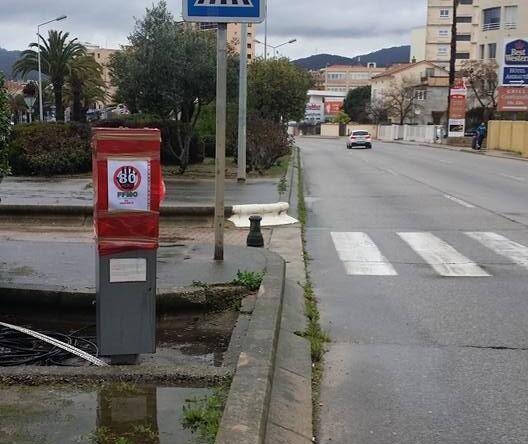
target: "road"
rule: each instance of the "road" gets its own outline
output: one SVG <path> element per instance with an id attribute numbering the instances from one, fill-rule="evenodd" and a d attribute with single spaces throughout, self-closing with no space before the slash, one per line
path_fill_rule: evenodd
<path id="1" fill-rule="evenodd" d="M 332 340 L 325 358 L 325 371 L 321 392 L 319 442 L 325 444 L 473 444 L 528 443 L 528 162 L 487 157 L 454 151 L 410 145 L 375 143 L 373 150 L 346 150 L 344 140 L 300 138 L 309 216 L 306 244 L 312 259 L 310 267 L 320 305 L 322 323 Z"/>

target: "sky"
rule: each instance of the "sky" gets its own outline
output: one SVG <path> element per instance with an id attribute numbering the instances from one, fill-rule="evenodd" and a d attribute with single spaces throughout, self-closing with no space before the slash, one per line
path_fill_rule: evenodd
<path id="1" fill-rule="evenodd" d="M 319 53 L 331 53 L 350 57 L 387 47 L 410 44 L 410 29 L 419 26 L 424 26 L 426 14 L 426 0 L 268 0 L 268 42 L 274 46 L 295 38 L 297 42 L 282 48 L 282 55 L 295 59 Z M 68 32 L 83 42 L 88 42 L 105 47 L 116 48 L 125 43 L 137 17 L 142 17 L 146 8 L 156 0 L 46 0 L 0 0 L 0 47 L 8 49 L 25 49 L 30 42 L 35 40 L 36 24 L 66 14 L 68 19 L 44 29 L 60 29 Z M 170 9 L 177 18 L 181 15 L 181 0 L 167 0 Z M 263 41 L 264 26 L 257 26 L 257 38 Z M 263 51 L 260 46 L 256 54 L 261 55 Z"/>

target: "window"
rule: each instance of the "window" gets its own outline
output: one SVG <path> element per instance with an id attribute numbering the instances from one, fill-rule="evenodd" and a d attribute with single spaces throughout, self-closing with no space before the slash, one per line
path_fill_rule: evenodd
<path id="1" fill-rule="evenodd" d="M 490 43 L 492 44 L 488 44 L 488 59 L 496 59 L 497 51 L 497 44 L 495 43 Z"/>
<path id="2" fill-rule="evenodd" d="M 471 34 L 457 34 L 456 39 L 458 41 L 471 41 Z"/>
<path id="3" fill-rule="evenodd" d="M 501 10 L 500 6 L 495 8 L 491 8 L 483 10 L 483 28 L 482 26 L 483 31 L 487 31 L 500 29 L 501 15 Z"/>
<path id="4" fill-rule="evenodd" d="M 440 18 L 449 18 L 450 14 L 450 13 L 449 9 L 440 9 L 439 14 L 440 14 Z"/>
<path id="5" fill-rule="evenodd" d="M 437 50 L 438 57 L 439 56 L 447 56 L 449 52 L 449 48 L 446 46 L 439 46 Z"/>
<path id="6" fill-rule="evenodd" d="M 456 53 L 456 59 L 459 60 L 469 60 L 470 58 L 470 53 L 462 52 L 464 53 Z"/>
<path id="7" fill-rule="evenodd" d="M 416 90 L 415 92 L 415 96 L 416 100 L 420 101 L 424 101 L 427 100 L 427 91 L 425 90 Z"/>
<path id="8" fill-rule="evenodd" d="M 435 69 L 433 68 L 426 68 L 425 75 L 427 77 L 434 77 L 435 73 Z"/>
<path id="9" fill-rule="evenodd" d="M 447 29 L 439 29 L 438 32 L 438 36 L 441 38 L 445 38 L 449 37 L 450 31 Z"/>
<path id="10" fill-rule="evenodd" d="M 457 23 L 472 23 L 472 16 L 458 16 L 456 19 Z"/>
<path id="11" fill-rule="evenodd" d="M 473 0 L 459 0 L 459 4 L 462 5 L 473 5 Z"/>
<path id="12" fill-rule="evenodd" d="M 516 6 L 506 6 L 504 9 L 504 25 L 506 29 L 516 29 L 517 27 L 518 7 Z"/>
<path id="13" fill-rule="evenodd" d="M 345 73 L 329 73 L 328 75 L 328 79 L 331 80 L 343 80 L 345 77 Z"/>
<path id="14" fill-rule="evenodd" d="M 485 45 L 481 44 L 479 48 L 479 57 L 482 61 L 485 57 Z"/>

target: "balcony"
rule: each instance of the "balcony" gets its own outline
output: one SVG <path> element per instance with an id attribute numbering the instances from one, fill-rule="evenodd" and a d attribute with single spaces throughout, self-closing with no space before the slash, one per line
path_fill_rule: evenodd
<path id="1" fill-rule="evenodd" d="M 491 31 L 498 30 L 501 28 L 501 24 L 499 23 L 486 23 L 482 25 L 482 31 L 486 32 L 487 31 Z"/>
<path id="2" fill-rule="evenodd" d="M 517 23 L 513 22 L 509 22 L 511 23 L 505 23 L 504 25 L 504 29 L 509 30 L 513 30 L 517 29 Z"/>

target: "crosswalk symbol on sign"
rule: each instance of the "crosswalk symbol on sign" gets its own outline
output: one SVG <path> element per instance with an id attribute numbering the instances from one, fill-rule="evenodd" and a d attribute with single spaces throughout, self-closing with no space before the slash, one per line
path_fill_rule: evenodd
<path id="1" fill-rule="evenodd" d="M 213 7 L 253 7 L 253 0 L 196 0 L 193 6 L 204 7 L 210 6 Z"/>

